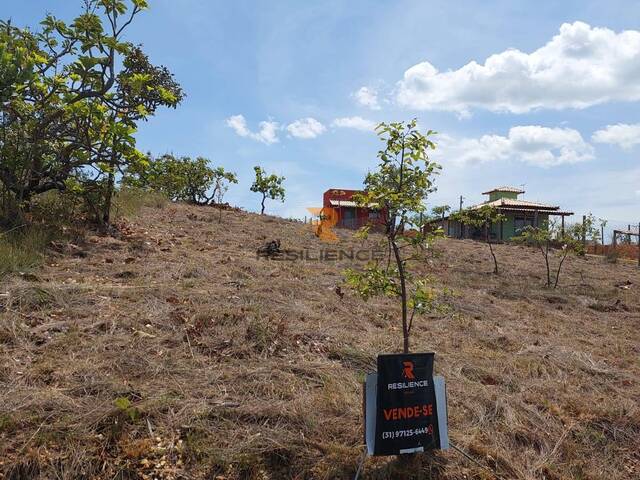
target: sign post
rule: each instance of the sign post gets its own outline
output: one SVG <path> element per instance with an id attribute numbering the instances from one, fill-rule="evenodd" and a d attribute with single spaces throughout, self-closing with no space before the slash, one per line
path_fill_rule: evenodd
<path id="1" fill-rule="evenodd" d="M 367 375 L 365 389 L 366 393 L 365 410 L 365 436 L 369 455 L 398 455 L 422 452 L 435 449 L 448 449 L 448 438 L 446 392 L 444 378 L 433 376 L 434 353 L 417 353 L 415 354 L 401 354 L 379 355 L 377 361 L 378 372 Z"/>

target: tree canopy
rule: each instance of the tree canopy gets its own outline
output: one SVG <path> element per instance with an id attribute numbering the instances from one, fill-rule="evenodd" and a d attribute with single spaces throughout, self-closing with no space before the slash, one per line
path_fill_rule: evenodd
<path id="1" fill-rule="evenodd" d="M 0 181 L 18 208 L 35 195 L 51 190 L 66 190 L 72 184 L 77 189 L 89 184 L 94 187 L 103 185 L 112 191 L 115 174 L 124 170 L 127 166 L 145 162 L 147 158 L 136 149 L 135 133 L 139 122 L 147 120 L 161 107 L 175 108 L 184 97 L 183 90 L 166 67 L 154 66 L 140 47 L 123 40 L 124 31 L 147 6 L 146 0 L 86 0 L 82 12 L 69 24 L 49 14 L 45 17 L 38 32 L 16 27 L 9 22 L 0 22 L 0 97 L 2 112 L 0 120 Z M 104 199 L 109 201 L 110 195 L 105 191 Z"/>
<path id="2" fill-rule="evenodd" d="M 265 171 L 259 166 L 255 166 L 254 169 L 255 175 L 255 179 L 250 189 L 253 192 L 259 193 L 262 195 L 261 206 L 261 214 L 264 214 L 265 208 L 265 201 L 267 198 L 284 202 L 285 196 L 285 190 L 282 184 L 284 183 L 285 177 L 274 174 L 267 175 Z"/>

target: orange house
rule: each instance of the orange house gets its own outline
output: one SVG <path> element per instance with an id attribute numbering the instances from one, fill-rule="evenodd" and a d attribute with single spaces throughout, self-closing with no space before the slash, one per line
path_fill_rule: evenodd
<path id="1" fill-rule="evenodd" d="M 330 209 L 337 215 L 337 222 L 335 226 L 344 228 L 357 229 L 366 225 L 381 226 L 385 226 L 387 214 L 386 209 L 381 209 L 372 204 L 367 207 L 360 207 L 353 199 L 353 195 L 360 193 L 364 193 L 360 190 L 334 189 L 328 189 L 323 196 L 323 213 Z"/>

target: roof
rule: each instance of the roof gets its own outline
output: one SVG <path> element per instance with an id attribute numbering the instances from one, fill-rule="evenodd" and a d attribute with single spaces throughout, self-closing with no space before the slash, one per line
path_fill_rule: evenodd
<path id="1" fill-rule="evenodd" d="M 478 208 L 487 205 L 493 206 L 498 208 L 503 207 L 517 207 L 558 210 L 560 206 L 558 206 L 536 202 L 521 200 L 500 198 L 496 200 L 488 202 L 483 203 L 470 208 Z"/>
<path id="2" fill-rule="evenodd" d="M 343 192 L 346 193 L 346 192 L 350 192 L 355 193 L 362 192 L 365 190 L 350 188 L 352 189 L 342 188 L 330 188 L 323 193 Z"/>
<path id="3" fill-rule="evenodd" d="M 525 191 L 519 188 L 507 186 L 503 186 L 501 187 L 493 188 L 493 189 L 486 192 L 483 192 L 483 195 L 487 195 L 496 192 L 507 192 L 520 194 L 524 194 L 526 192 Z"/>
<path id="4" fill-rule="evenodd" d="M 362 205 L 358 205 L 355 201 L 347 200 L 338 200 L 330 199 L 329 201 L 331 205 L 331 206 L 342 207 L 358 207 Z M 377 208 L 377 204 L 373 203 L 368 204 L 368 208 Z"/>
<path id="5" fill-rule="evenodd" d="M 536 208 L 534 209 L 528 208 L 506 207 L 502 207 L 498 210 L 509 212 L 520 212 L 527 213 L 536 212 L 549 215 L 565 216 L 569 216 L 574 214 L 574 212 L 557 210 L 553 209 L 540 209 Z"/>

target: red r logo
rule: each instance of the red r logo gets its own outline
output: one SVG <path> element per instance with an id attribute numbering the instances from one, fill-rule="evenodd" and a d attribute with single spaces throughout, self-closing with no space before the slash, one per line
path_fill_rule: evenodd
<path id="1" fill-rule="evenodd" d="M 414 365 L 413 362 L 409 361 L 404 361 L 403 364 L 403 374 L 404 378 L 411 380 L 415 379 L 415 376 L 413 372 Z"/>

